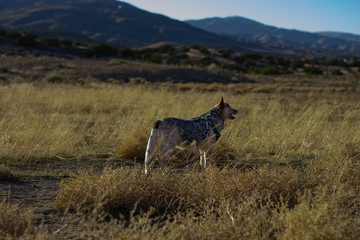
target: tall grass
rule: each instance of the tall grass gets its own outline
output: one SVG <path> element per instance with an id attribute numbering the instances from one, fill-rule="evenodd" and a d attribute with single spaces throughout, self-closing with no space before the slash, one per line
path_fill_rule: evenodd
<path id="1" fill-rule="evenodd" d="M 63 211 L 71 210 L 94 215 L 83 220 L 81 225 L 87 227 L 79 237 L 101 239 L 354 239 L 360 238 L 360 144 L 360 105 L 359 96 L 351 93 L 305 93 L 233 95 L 229 92 L 199 92 L 195 90 L 157 89 L 151 86 L 115 86 L 95 85 L 85 88 L 63 85 L 36 86 L 28 84 L 0 86 L 0 158 L 10 163 L 16 160 L 20 163 L 55 156 L 84 156 L 104 154 L 126 159 L 142 160 L 146 145 L 146 141 L 154 122 L 165 117 L 178 117 L 188 119 L 204 113 L 218 101 L 221 95 L 239 111 L 236 120 L 225 122 L 225 127 L 212 159 L 222 167 L 213 166 L 203 171 L 193 169 L 180 174 L 165 176 L 154 168 L 152 176 L 145 176 L 141 166 L 106 169 L 101 173 L 79 172 L 77 176 L 62 180 L 56 200 L 56 206 Z M 101 220 L 102 215 L 107 221 Z"/>
<path id="2" fill-rule="evenodd" d="M 357 96 L 349 93 L 320 94 L 320 96 L 309 94 L 263 94 L 233 95 L 225 93 L 209 93 L 166 91 L 150 87 L 102 86 L 84 88 L 62 85 L 58 86 L 38 87 L 28 84 L 0 87 L 0 127 L 1 131 L 0 142 L 0 158 L 25 159 L 59 156 L 78 156 L 104 154 L 112 154 L 127 157 L 123 151 L 139 153 L 134 156 L 138 158 L 144 154 L 138 152 L 146 150 L 144 144 L 154 122 L 165 117 L 193 118 L 207 111 L 217 102 L 221 95 L 236 108 L 240 110 L 236 120 L 226 122 L 221 141 L 238 152 L 240 159 L 251 159 L 265 158 L 273 161 L 286 162 L 314 158 L 315 156 L 332 155 L 338 152 L 339 145 L 360 142 L 360 103 Z M 138 143 L 134 152 L 130 149 Z"/>

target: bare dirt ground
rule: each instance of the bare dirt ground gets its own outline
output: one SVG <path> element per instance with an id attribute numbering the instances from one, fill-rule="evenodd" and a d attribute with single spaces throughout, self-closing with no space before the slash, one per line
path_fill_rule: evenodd
<path id="1" fill-rule="evenodd" d="M 72 213 L 65 213 L 57 210 L 55 203 L 56 196 L 61 180 L 75 174 L 79 171 L 101 171 L 106 167 L 117 167 L 123 165 L 132 165 L 135 163 L 122 160 L 97 157 L 98 158 L 80 159 L 54 159 L 42 160 L 38 163 L 27 166 L 15 166 L 11 167 L 12 172 L 15 172 L 18 179 L 13 181 L 6 181 L 0 180 L 0 199 L 5 199 L 11 203 L 18 204 L 24 211 L 30 209 L 34 212 L 36 216 L 35 225 L 40 226 L 43 230 L 56 238 L 67 239 L 77 238 L 83 227 L 78 225 L 82 217 Z"/>

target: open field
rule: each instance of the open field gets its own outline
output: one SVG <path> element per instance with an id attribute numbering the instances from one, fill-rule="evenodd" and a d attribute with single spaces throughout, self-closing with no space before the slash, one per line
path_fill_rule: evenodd
<path id="1" fill-rule="evenodd" d="M 40 69 L 29 61 L 32 67 L 20 66 L 12 68 L 10 63 L 4 63 L 6 83 L 0 87 L 0 238 L 68 239 L 69 238 L 112 239 L 360 239 L 360 95 L 357 80 L 347 76 L 337 78 L 273 77 L 245 76 L 251 81 L 209 84 L 203 83 L 151 83 L 138 79 L 96 81 L 89 79 L 83 82 L 71 79 L 71 71 L 79 67 L 68 62 L 60 63 Z M 144 175 L 142 163 L 148 136 L 155 120 L 170 116 L 189 119 L 207 111 L 222 97 L 240 112 L 235 120 L 227 122 L 212 157 L 213 166 L 206 170 L 199 170 L 197 161 L 187 172 L 164 177 L 154 162 L 154 174 L 149 177 Z M 187 164 L 191 152 L 178 152 L 168 164 L 169 168 Z M 57 84 L 50 84 L 52 76 L 70 80 Z M 115 63 L 103 62 L 101 66 L 111 67 Z M 28 62 L 21 58 L 19 64 Z M 127 66 L 133 63 L 120 63 Z"/>
<path id="2" fill-rule="evenodd" d="M 231 49 L 208 49 L 198 45 L 173 47 L 164 43 L 143 48 L 115 48 L 109 45 L 76 43 L 67 39 L 43 38 L 30 34 L 0 30 L 0 239 L 360 239 L 360 63 L 358 57 L 305 56 L 294 58 L 258 54 L 253 52 L 235 52 Z M 151 177 L 143 174 L 143 160 L 147 139 L 154 121 L 170 116 L 189 119 L 208 111 L 222 96 L 239 111 L 236 120 L 225 123 L 225 128 L 211 156 L 211 166 L 205 170 L 200 170 L 198 160 L 187 170 L 178 174 L 164 175 L 153 160 Z M 194 149 L 176 152 L 167 164 L 168 169 L 185 167 L 194 154 Z"/>

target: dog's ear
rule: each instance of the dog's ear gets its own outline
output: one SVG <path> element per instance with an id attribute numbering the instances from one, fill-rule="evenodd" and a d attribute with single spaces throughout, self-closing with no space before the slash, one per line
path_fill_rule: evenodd
<path id="1" fill-rule="evenodd" d="M 218 108 L 223 109 L 225 108 L 225 105 L 224 100 L 222 95 L 220 102 L 218 104 Z"/>

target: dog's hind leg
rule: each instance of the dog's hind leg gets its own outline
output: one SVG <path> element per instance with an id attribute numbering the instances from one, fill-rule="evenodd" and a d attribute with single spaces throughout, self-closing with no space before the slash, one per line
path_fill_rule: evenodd
<path id="1" fill-rule="evenodd" d="M 152 129 L 151 132 L 147 145 L 145 156 L 144 164 L 145 166 L 145 174 L 148 174 L 149 172 L 149 166 L 151 161 L 155 154 L 155 150 L 158 136 L 157 131 L 159 130 L 155 129 Z"/>

